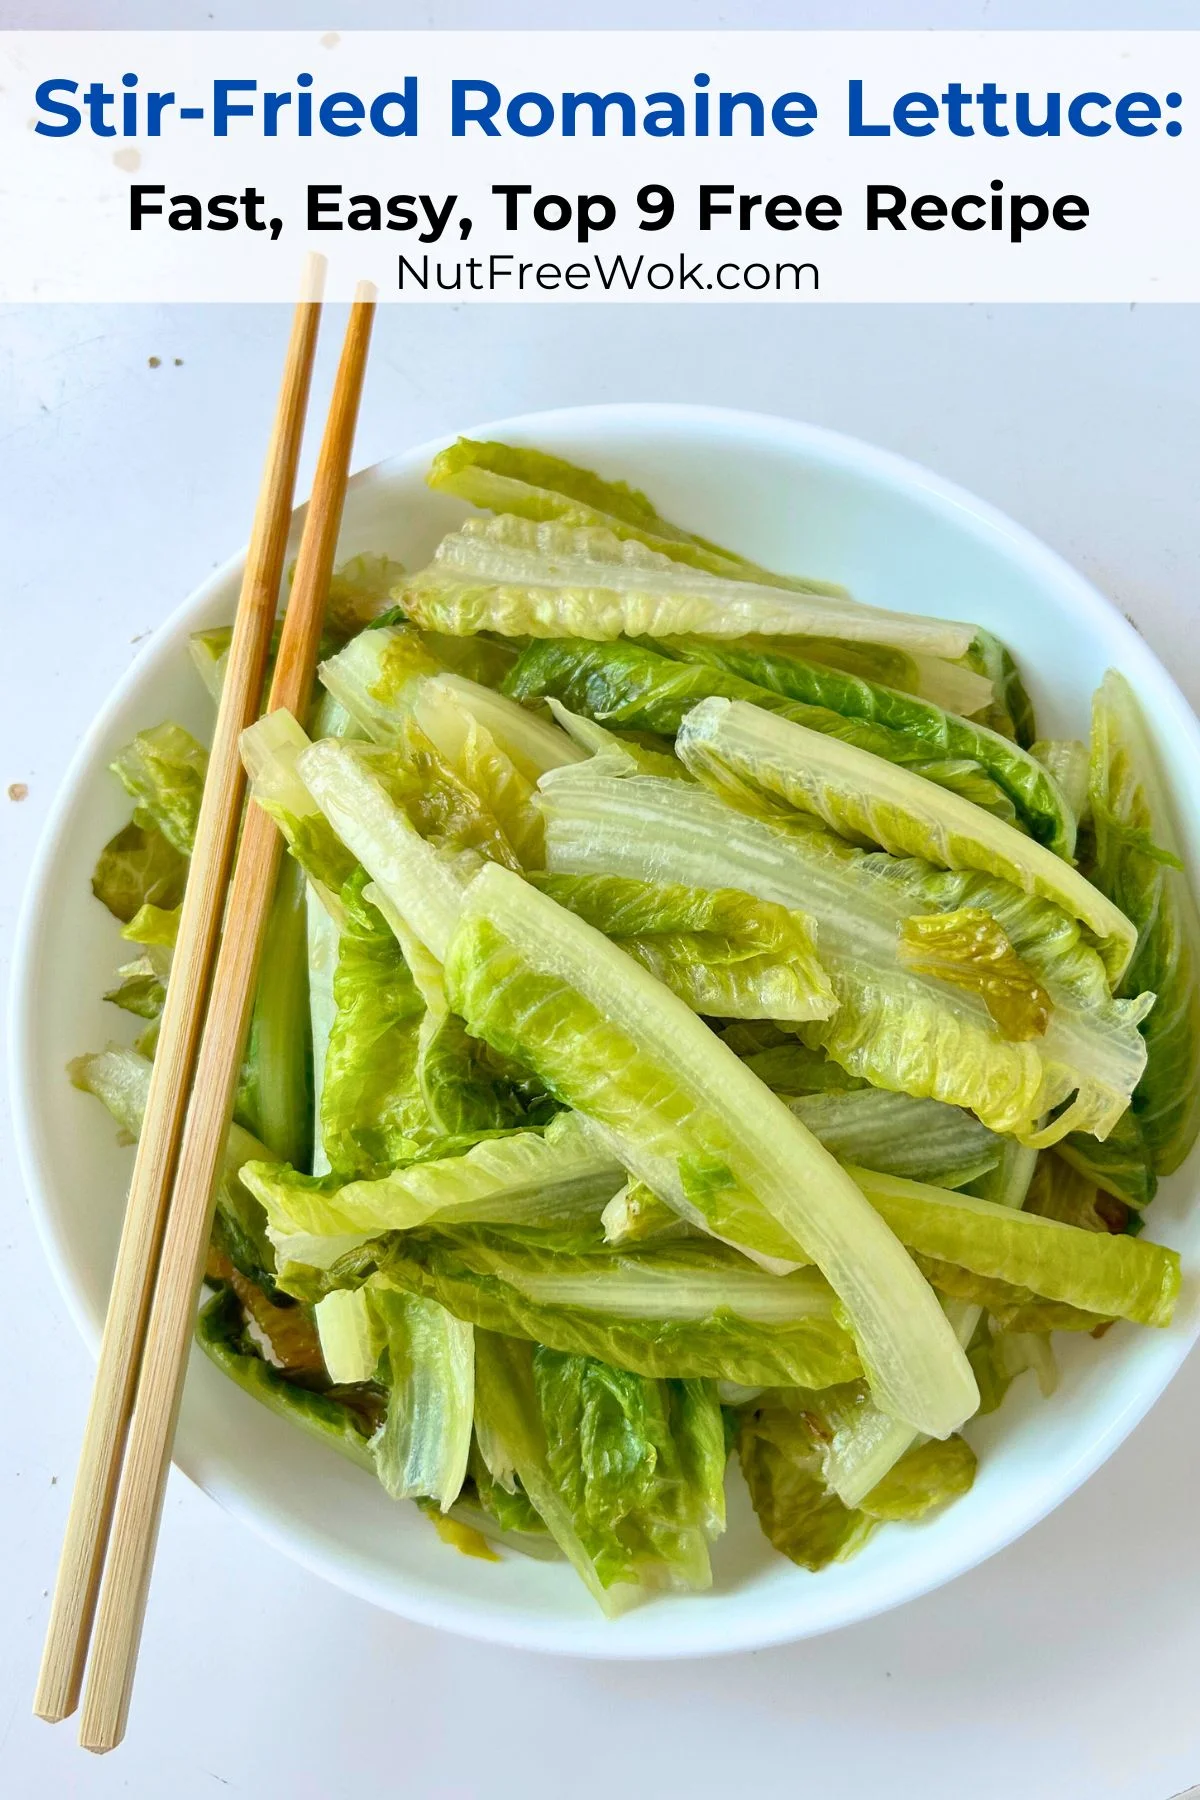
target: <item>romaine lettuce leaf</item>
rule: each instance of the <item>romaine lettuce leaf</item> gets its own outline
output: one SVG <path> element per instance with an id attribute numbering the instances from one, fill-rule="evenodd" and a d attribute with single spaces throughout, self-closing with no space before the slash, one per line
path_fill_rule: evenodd
<path id="1" fill-rule="evenodd" d="M 974 634 L 971 626 L 877 609 L 834 596 L 823 597 L 747 579 L 732 579 L 690 567 L 604 528 L 540 523 L 505 515 L 486 520 L 471 518 L 441 542 L 430 565 L 409 577 L 399 591 L 402 606 L 421 627 L 460 636 L 488 630 L 510 637 L 582 636 L 605 641 L 621 636 L 711 635 L 738 637 L 748 634 L 838 636 L 954 657 L 964 652 Z"/>
<path id="2" fill-rule="evenodd" d="M 546 1423 L 542 1419 L 534 1370 L 534 1347 L 527 1342 L 477 1330 L 476 1335 L 476 1430 L 491 1471 L 502 1486 L 518 1482 L 553 1538 L 602 1609 L 610 1617 L 619 1610 L 618 1599 L 605 1586 L 578 1531 L 569 1503 L 560 1491 L 551 1466 Z"/>
<path id="3" fill-rule="evenodd" d="M 767 1086 L 784 1095 L 796 1096 L 848 1092 L 865 1089 L 868 1084 L 860 1077 L 851 1074 L 819 1049 L 810 1047 L 766 1022 L 736 1022 L 722 1026 L 719 1036 Z M 768 1040 L 766 1033 L 777 1033 L 773 1040 Z"/>
<path id="4" fill-rule="evenodd" d="M 619 877 L 540 876 L 535 884 L 555 901 L 602 932 L 699 1013 L 727 1018 L 809 1019 L 827 1017 L 837 1003 L 818 958 L 808 921 L 800 914 L 772 906 L 732 889 L 704 890 L 635 881 Z"/>
<path id="5" fill-rule="evenodd" d="M 828 669 L 923 699 L 966 719 L 991 705 L 993 691 L 991 682 L 962 663 L 878 644 L 848 642 L 840 639 L 805 638 L 800 647 L 791 639 L 759 637 L 739 641 L 745 648 L 777 655 L 795 655 L 802 648 L 804 659 Z M 730 648 L 740 644 L 735 639 Z"/>
<path id="6" fill-rule="evenodd" d="M 435 1142 L 424 1154 L 412 1143 L 405 1163 L 376 1178 L 341 1181 L 337 1176 L 311 1177 L 279 1164 L 253 1164 L 244 1171 L 246 1183 L 265 1209 L 272 1237 L 284 1261 L 311 1262 L 319 1253 L 308 1240 L 353 1238 L 357 1241 L 389 1231 L 413 1229 L 431 1222 L 483 1222 L 549 1225 L 563 1220 L 594 1219 L 622 1181 L 623 1169 L 592 1139 L 578 1118 L 562 1113 L 544 1131 L 520 1130 L 487 1137 L 467 1147 L 451 1146 L 441 1155 Z M 392 1161 L 398 1164 L 403 1146 L 397 1140 Z"/>
<path id="7" fill-rule="evenodd" d="M 281 1290 L 267 1291 L 265 1287 L 243 1275 L 226 1253 L 219 1222 L 206 1253 L 205 1280 L 213 1285 L 226 1284 L 237 1297 L 258 1341 L 264 1345 L 264 1353 L 291 1381 L 324 1389 L 329 1381 L 312 1309 Z"/>
<path id="8" fill-rule="evenodd" d="M 838 1160 L 950 1188 L 962 1187 L 997 1165 L 1005 1143 L 970 1114 L 937 1101 L 868 1087 L 847 1092 L 829 1091 L 799 1095 L 789 1102 L 792 1111 Z M 750 1065 L 779 1053 L 767 1052 L 762 1059 L 750 1058 Z"/>
<path id="9" fill-rule="evenodd" d="M 873 1389 L 887 1409 L 933 1435 L 944 1436 L 973 1411 L 976 1399 L 963 1357 L 932 1294 L 837 1164 L 799 1122 L 679 1000 L 602 935 L 494 863 L 483 870 L 469 888 L 446 959 L 447 993 L 472 1033 L 532 1068 L 557 1098 L 599 1124 L 631 1171 L 711 1233 L 774 1260 L 797 1261 L 797 1246 L 820 1266 L 847 1309 Z"/>
<path id="10" fill-rule="evenodd" d="M 490 687 L 446 668 L 431 647 L 431 639 L 408 624 L 364 632 L 320 668 L 321 679 L 376 743 L 401 743 L 404 719 L 413 717 L 444 755 L 453 760 L 462 727 L 455 734 L 452 708 L 473 717 L 531 786 L 547 769 L 582 757 L 564 733 Z"/>
<path id="11" fill-rule="evenodd" d="M 927 758 L 963 759 L 980 767 L 1009 798 L 1023 827 L 1038 841 L 1069 860 L 1074 850 L 1075 815 L 1053 775 L 1037 758 L 995 732 L 912 695 L 806 661 L 798 651 L 733 643 L 729 645 L 692 640 L 673 640 L 662 647 L 686 660 L 708 664 L 791 700 L 882 726 L 924 747 Z"/>
<path id="12" fill-rule="evenodd" d="M 172 950 L 177 940 L 181 907 L 165 908 L 149 903 L 143 905 L 129 922 L 123 927 L 120 935 L 123 939 L 150 947 Z"/>
<path id="13" fill-rule="evenodd" d="M 702 1589 L 712 1584 L 707 1541 L 724 1530 L 724 1430 L 713 1383 L 701 1381 L 658 1382 L 592 1358 L 536 1347 L 533 1353 L 533 1382 L 547 1445 L 547 1466 L 602 1587 L 634 1581 L 645 1589 Z"/>
<path id="14" fill-rule="evenodd" d="M 689 710 L 710 695 L 743 700 L 847 742 L 890 761 L 911 766 L 926 779 L 966 794 L 973 801 L 1014 817 L 1011 800 L 979 763 L 962 757 L 938 758 L 924 740 L 864 717 L 849 716 L 830 707 L 793 700 L 708 662 L 674 660 L 648 644 L 625 641 L 598 644 L 581 638 L 536 641 L 525 649 L 506 682 L 506 692 L 523 700 L 547 699 L 577 716 L 616 726 L 673 737 Z"/>
<path id="15" fill-rule="evenodd" d="M 156 946 L 148 946 L 142 955 L 117 967 L 118 985 L 104 993 L 103 999 L 143 1019 L 158 1020 L 164 1004 L 171 959 L 170 952 Z"/>
<path id="16" fill-rule="evenodd" d="M 688 767 L 735 804 L 782 805 L 818 817 L 840 835 L 860 843 L 875 844 L 895 855 L 915 856 L 948 870 L 973 870 L 999 877 L 1027 894 L 1053 902 L 1094 933 L 1113 979 L 1119 981 L 1136 946 L 1136 930 L 1119 908 L 1060 857 L 954 794 L 846 743 L 746 703 L 713 697 L 700 703 L 682 722 L 676 741 L 677 752 Z"/>
<path id="17" fill-rule="evenodd" d="M 358 633 L 384 610 L 392 592 L 402 580 L 405 572 L 403 564 L 383 554 L 361 553 L 338 565 L 331 576 L 326 607 L 325 632 L 334 637 L 348 638 Z"/>
<path id="18" fill-rule="evenodd" d="M 332 990 L 335 1010 L 324 1057 L 320 1105 L 320 1136 L 328 1165 L 342 1181 L 381 1175 L 416 1144 L 437 1135 L 420 1087 L 418 1071 L 419 1035 L 426 1008 L 397 941 L 379 916 L 373 930 L 366 901 L 355 929 L 346 929 L 339 938 Z"/>
<path id="19" fill-rule="evenodd" d="M 698 787 L 636 774 L 618 777 L 581 764 L 543 777 L 540 802 L 546 814 L 548 863 L 552 873 L 610 874 L 703 887 L 725 883 L 815 918 L 820 955 L 840 1003 L 831 1018 L 797 1027 L 807 1042 L 874 1085 L 967 1107 L 993 1130 L 1049 1143 L 1077 1128 L 1103 1136 L 1123 1114 L 1144 1066 L 1145 1047 L 1136 1026 L 1150 1001 L 1112 1001 L 1100 958 L 1081 941 L 1079 926 L 1051 904 L 1031 899 L 995 877 L 933 870 L 923 862 L 855 851 L 817 825 L 810 828 L 737 813 Z M 902 967 L 897 954 L 897 935 L 905 917 L 978 905 L 998 920 L 1016 951 L 1034 966 L 1055 1008 L 1045 1038 L 1019 1044 L 1003 1039 L 978 998 Z"/>
<path id="20" fill-rule="evenodd" d="M 311 1161 L 313 1138 L 313 1091 L 309 1007 L 306 882 L 302 869 L 289 858 L 281 866 L 260 956 L 257 982 L 236 1107 L 238 1119 L 279 1158 L 306 1165 Z"/>
<path id="21" fill-rule="evenodd" d="M 111 838 L 100 853 L 91 878 L 92 892 L 116 918 L 127 924 L 147 905 L 170 911 L 182 903 L 188 868 L 187 857 L 176 850 L 158 828 L 130 822 Z"/>
<path id="22" fill-rule="evenodd" d="M 956 1434 L 943 1442 L 927 1440 L 910 1448 L 860 1502 L 860 1509 L 870 1517 L 882 1521 L 908 1521 L 917 1519 L 959 1497 L 972 1488 L 978 1460 L 966 1441 Z"/>
<path id="23" fill-rule="evenodd" d="M 863 1382 L 821 1396 L 821 1411 L 827 1427 L 824 1472 L 827 1484 L 847 1506 L 859 1506 L 919 1440 L 916 1435 L 878 1410 Z M 998 1205 L 1018 1210 L 1024 1201 L 1039 1153 L 1009 1139 L 998 1139 L 999 1157 L 994 1167 L 975 1181 L 975 1193 Z M 959 1342 L 967 1351 L 975 1341 L 982 1310 L 978 1300 L 952 1290 L 942 1301 Z M 925 1260 L 926 1276 L 944 1281 L 947 1274 L 961 1286 L 978 1280 L 965 1272 Z"/>
<path id="24" fill-rule="evenodd" d="M 298 775 L 339 843 L 364 867 L 379 890 L 435 958 L 442 959 L 460 909 L 462 890 L 479 865 L 478 835 L 470 829 L 480 819 L 477 803 L 456 810 L 462 794 L 447 788 L 450 837 L 426 838 L 394 796 L 398 785 L 419 808 L 418 778 L 387 751 L 325 738 L 303 750 L 297 760 Z M 465 843 L 463 833 L 476 836 L 476 844 Z"/>
<path id="25" fill-rule="evenodd" d="M 989 680 L 993 690 L 992 705 L 985 716 L 987 725 L 1028 750 L 1037 738 L 1034 711 L 1015 662 L 1007 648 L 991 632 L 978 628 L 964 659 L 968 666 Z"/>
<path id="26" fill-rule="evenodd" d="M 239 1302 L 230 1289 L 218 1292 L 201 1310 L 196 1329 L 197 1342 L 217 1367 L 262 1404 L 370 1472 L 375 1467 L 367 1444 L 373 1421 L 366 1404 L 355 1404 L 360 1395 L 341 1397 L 334 1392 L 322 1392 L 294 1383 L 267 1362 L 254 1350 L 248 1339 Z"/>
<path id="27" fill-rule="evenodd" d="M 1083 1133 L 1071 1133 L 1057 1148 L 1064 1159 L 1115 1199 L 1138 1211 L 1143 1210 L 1153 1199 L 1157 1190 L 1158 1180 L 1138 1115 L 1131 1108 L 1119 1119 L 1104 1141 Z"/>
<path id="28" fill-rule="evenodd" d="M 329 1172 L 330 1163 L 324 1147 L 321 1125 L 321 1111 L 328 1047 L 338 1009 L 334 993 L 334 980 L 339 954 L 339 930 L 313 883 L 306 885 L 306 933 L 308 964 L 309 1021 L 312 1050 L 313 1118 L 313 1151 L 310 1166 L 313 1174 L 320 1175 Z"/>
<path id="29" fill-rule="evenodd" d="M 208 762 L 208 753 L 191 734 L 179 726 L 168 722 L 140 733 L 118 753 L 110 767 L 135 801 L 134 823 L 145 828 L 156 827 L 176 851 L 186 856 L 191 854 Z"/>
<path id="30" fill-rule="evenodd" d="M 436 456 L 427 478 L 429 485 L 494 513 L 575 527 L 600 527 L 621 540 L 633 540 L 688 566 L 731 579 L 746 579 L 801 592 L 842 595 L 844 589 L 808 579 L 775 574 L 663 519 L 647 496 L 622 481 L 608 481 L 563 459 L 523 447 L 460 438 Z"/>
<path id="31" fill-rule="evenodd" d="M 322 1298 L 312 1310 L 326 1369 L 331 1380 L 336 1384 L 372 1381 L 375 1377 L 385 1340 L 378 1316 L 371 1303 L 368 1289 L 333 1290 Z"/>
<path id="32" fill-rule="evenodd" d="M 336 835 L 299 772 L 299 758 L 312 742 L 290 712 L 280 709 L 262 717 L 241 734 L 240 752 L 249 780 L 252 799 L 277 823 L 291 854 L 307 873 L 315 892 L 340 930 L 343 920 L 339 892 L 361 866 Z"/>
<path id="33" fill-rule="evenodd" d="M 826 1487 L 823 1475 L 823 1442 L 806 1394 L 783 1390 L 763 1395 L 739 1413 L 737 1448 L 740 1463 L 762 1531 L 777 1550 L 802 1567 L 816 1571 L 856 1553 L 874 1528 L 875 1521 L 860 1511 L 849 1509 Z"/>
<path id="34" fill-rule="evenodd" d="M 214 1240 L 242 1275 L 274 1294 L 275 1259 L 263 1208 L 240 1177 L 250 1162 L 263 1169 L 273 1166 L 272 1152 L 235 1122 L 230 1127 L 215 1192 Z M 80 1057 L 68 1065 L 72 1085 L 97 1097 L 116 1121 L 129 1142 L 135 1142 L 140 1135 L 150 1084 L 151 1062 L 133 1049 L 111 1046 L 105 1051 Z"/>
<path id="35" fill-rule="evenodd" d="M 1033 968 L 1017 954 L 999 923 L 981 908 L 964 908 L 952 912 L 908 917 L 902 924 L 898 941 L 900 959 L 907 967 L 980 995 L 988 1012 L 1006 1038 L 1017 1041 L 1044 1036 L 1053 1007 Z"/>
<path id="36" fill-rule="evenodd" d="M 647 1376 L 722 1379 L 748 1386 L 797 1385 L 820 1387 L 855 1377 L 862 1368 L 830 1287 L 815 1270 L 805 1269 L 780 1277 L 758 1268 L 730 1248 L 700 1237 L 647 1244 L 636 1249 L 604 1249 L 597 1231 L 586 1249 L 565 1249 L 556 1235 L 494 1228 L 440 1225 L 435 1230 L 393 1233 L 334 1263 L 328 1279 L 340 1282 L 370 1278 L 434 1299 L 476 1326 L 602 1359 Z"/>
<path id="37" fill-rule="evenodd" d="M 980 1319 L 976 1333 L 968 1349 L 968 1355 L 979 1382 L 981 1394 L 981 1416 L 994 1411 L 1002 1404 L 1013 1379 L 1030 1369 L 1036 1374 L 1043 1397 L 1049 1397 L 1057 1387 L 1058 1374 L 1049 1332 L 1013 1330 L 1002 1326 L 994 1319 L 985 1316 Z"/>
<path id="38" fill-rule="evenodd" d="M 369 1444 L 382 1487 L 394 1498 L 423 1498 L 436 1501 L 444 1513 L 457 1498 L 465 1480 L 473 1426 L 474 1396 L 474 1335 L 471 1327 L 454 1318 L 436 1303 L 413 1295 L 373 1288 L 369 1302 L 383 1331 L 388 1361 L 388 1400 L 386 1417 Z"/>
<path id="39" fill-rule="evenodd" d="M 914 1254 L 952 1264 L 981 1276 L 1024 1287 L 1042 1297 L 1106 1316 L 1123 1317 L 1144 1325 L 1163 1326 L 1170 1322 L 1180 1285 L 1179 1253 L 1141 1238 L 1101 1234 L 1024 1210 L 1017 1211 L 980 1198 L 857 1168 L 853 1172 L 861 1189 Z"/>
<path id="40" fill-rule="evenodd" d="M 1151 989 L 1158 999 L 1142 1026 L 1147 1045 L 1147 1067 L 1133 1099 L 1133 1110 L 1156 1174 L 1171 1174 L 1190 1152 L 1200 1128 L 1200 925 L 1186 874 L 1182 869 L 1168 801 L 1134 695 L 1122 675 L 1109 670 L 1093 702 L 1090 796 L 1095 849 L 1093 877 L 1098 887 L 1133 920 L 1137 930 L 1137 953 L 1126 975 L 1124 992 Z"/>
<path id="41" fill-rule="evenodd" d="M 1039 740 L 1032 745 L 1029 754 L 1045 767 L 1069 806 L 1078 828 L 1090 818 L 1088 783 L 1089 751 L 1084 741 L 1072 740 Z"/>
<path id="42" fill-rule="evenodd" d="M 1092 1178 L 1055 1152 L 1043 1151 L 1039 1157 L 1025 1205 L 1028 1211 L 1091 1231 L 1116 1234 L 1125 1232 L 1129 1218 L 1129 1207 L 1096 1184 Z"/>
<path id="43" fill-rule="evenodd" d="M 660 1243 L 664 1237 L 693 1237 L 699 1235 L 643 1182 L 631 1177 L 605 1206 L 601 1218 L 606 1245 L 618 1247 L 650 1240 Z"/>

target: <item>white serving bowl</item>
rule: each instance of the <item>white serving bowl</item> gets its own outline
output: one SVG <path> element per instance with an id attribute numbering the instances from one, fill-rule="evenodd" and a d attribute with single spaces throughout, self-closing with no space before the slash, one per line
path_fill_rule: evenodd
<path id="1" fill-rule="evenodd" d="M 257 1406 L 194 1350 L 175 1448 L 176 1463 L 213 1498 L 279 1548 L 342 1587 L 408 1618 L 513 1646 L 617 1658 L 697 1655 L 774 1645 L 858 1621 L 938 1586 L 1006 1545 L 1053 1509 L 1112 1453 L 1166 1386 L 1198 1333 L 1195 1283 L 1188 1281 L 1175 1323 L 1165 1332 L 1117 1326 L 1101 1340 L 1058 1338 L 1063 1380 L 1047 1402 L 1028 1377 L 1015 1385 L 1002 1410 L 969 1432 L 981 1458 L 973 1492 L 927 1524 L 884 1527 L 854 1560 L 812 1576 L 775 1554 L 758 1531 L 738 1477 L 731 1477 L 731 1527 L 714 1552 L 715 1587 L 705 1595 L 659 1599 L 607 1623 L 568 1567 L 512 1557 L 493 1565 L 455 1555 L 412 1506 L 393 1504 L 371 1478 Z M 1140 698 L 1175 800 L 1178 827 L 1193 870 L 1200 868 L 1200 726 L 1169 676 L 1119 613 L 1059 558 L 997 512 L 916 466 L 843 436 L 770 417 L 675 405 L 616 405 L 545 413 L 478 427 L 468 434 L 539 446 L 646 487 L 665 514 L 768 565 L 841 581 L 868 603 L 977 621 L 1000 633 L 1020 659 L 1045 735 L 1085 735 L 1090 695 L 1108 666 L 1121 668 Z M 122 1017 L 100 1000 L 120 953 L 116 924 L 89 893 L 95 854 L 130 810 L 106 764 L 137 730 L 169 717 L 207 735 L 212 711 L 187 662 L 188 633 L 232 618 L 243 560 L 238 555 L 206 581 L 155 634 L 88 733 L 58 798 L 27 896 L 16 959 L 13 1016 L 14 1107 L 27 1192 L 56 1278 L 86 1340 L 97 1345 L 131 1162 L 103 1108 L 67 1083 L 66 1061 L 121 1034 Z M 362 472 L 350 485 L 340 554 L 383 550 L 416 567 L 465 508 L 423 486 L 434 443 Z M 1153 1209 L 1153 1236 L 1179 1247 L 1189 1268 L 1200 1260 L 1194 1160 L 1163 1187 Z"/>

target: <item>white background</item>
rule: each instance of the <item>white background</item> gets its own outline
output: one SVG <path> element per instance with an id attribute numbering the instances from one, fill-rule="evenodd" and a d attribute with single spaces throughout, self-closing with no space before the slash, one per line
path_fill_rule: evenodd
<path id="1" fill-rule="evenodd" d="M 322 1585 L 260 1546 L 181 1480 L 172 1478 L 128 1742 L 101 1763 L 76 1750 L 70 1728 L 35 1725 L 27 1711 L 91 1368 L 40 1260 L 4 1120 L 0 1119 L 0 1789 L 7 1800 L 128 1795 L 140 1800 L 213 1800 L 223 1792 L 279 1800 L 477 1800 L 717 1799 L 732 1794 L 918 1800 L 1165 1800 L 1200 1779 L 1200 1362 L 1194 1360 L 1116 1458 L 1053 1517 L 986 1567 L 884 1619 L 791 1649 L 708 1663 L 609 1666 L 546 1660 L 467 1644 L 393 1620 Z M 779 411 L 856 433 L 922 460 L 1011 512 L 1077 564 L 1130 615 L 1198 703 L 1200 319 L 1194 309 L 890 307 L 819 311 L 415 309 L 380 317 L 358 447 L 359 463 L 477 419 L 557 404 L 630 398 L 689 399 Z M 0 313 L 0 622 L 5 678 L 0 715 L 0 951 L 7 952 L 17 898 L 41 821 L 76 740 L 146 633 L 245 535 L 278 368 L 282 314 L 215 308 Z M 767 0 L 762 23 L 1075 24 L 1075 7 L 1003 4 L 892 6 L 861 0 L 808 8 Z M 316 0 L 275 11 L 230 0 L 185 0 L 178 23 L 346 25 Z M 483 0 L 437 7 L 390 4 L 388 23 L 482 24 Z M 160 0 L 109 0 L 112 24 L 167 23 Z M 82 0 L 41 0 L 37 24 L 84 24 Z M 1138 25 L 1195 23 L 1195 4 L 1139 7 Z M 719 7 L 681 4 L 644 22 L 719 24 Z M 551 23 L 549 0 L 510 6 L 513 24 Z M 620 26 L 646 10 L 631 0 L 606 0 L 606 19 Z M 1091 23 L 1129 23 L 1125 8 L 1094 0 Z M 0 22 L 34 24 L 32 0 L 22 16 L 4 0 Z M 30 786 L 22 804 L 3 797 L 14 781 Z"/>

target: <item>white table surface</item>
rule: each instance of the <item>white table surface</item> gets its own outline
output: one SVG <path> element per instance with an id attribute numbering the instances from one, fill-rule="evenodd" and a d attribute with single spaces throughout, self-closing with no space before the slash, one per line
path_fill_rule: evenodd
<path id="1" fill-rule="evenodd" d="M 1086 1488 L 1016 1546 L 942 1591 L 877 1621 L 789 1649 L 705 1663 L 605 1666 L 498 1651 L 411 1626 L 343 1596 L 263 1547 L 178 1476 L 172 1477 L 128 1742 L 103 1762 L 77 1751 L 71 1730 L 34 1723 L 28 1709 L 91 1369 L 35 1243 L 5 1115 L 0 1131 L 0 1794 L 205 1800 L 221 1791 L 292 1800 L 408 1794 L 423 1800 L 541 1800 L 811 1793 L 838 1800 L 885 1792 L 893 1800 L 1166 1800 L 1200 1779 L 1200 1361 L 1194 1358 L 1134 1438 Z M 915 457 L 997 503 L 1079 565 L 1128 612 L 1197 702 L 1198 505 L 1200 341 L 1194 309 L 455 308 L 382 310 L 358 443 L 358 463 L 486 417 L 561 404 L 629 398 L 689 399 L 776 411 L 848 430 Z M 16 905 L 43 817 L 77 739 L 145 635 L 246 533 L 283 336 L 277 311 L 218 309 L 33 310 L 0 316 L 0 949 L 7 960 Z"/>

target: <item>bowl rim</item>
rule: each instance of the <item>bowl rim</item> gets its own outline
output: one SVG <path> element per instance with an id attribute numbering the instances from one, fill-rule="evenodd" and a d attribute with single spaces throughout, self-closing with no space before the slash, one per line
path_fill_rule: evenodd
<path id="1" fill-rule="evenodd" d="M 978 1531 L 975 1538 L 906 1579 L 904 1563 L 864 1596 L 851 1594 L 814 1621 L 790 1617 L 785 1606 L 760 1619 L 754 1609 L 691 1625 L 681 1607 L 674 1630 L 660 1628 L 653 1644 L 631 1646 L 598 1615 L 592 1625 L 481 1606 L 458 1595 L 384 1592 L 361 1561 L 337 1554 L 300 1522 L 284 1525 L 233 1477 L 193 1466 L 200 1459 L 183 1451 L 173 1460 L 182 1474 L 267 1543 L 345 1591 L 415 1622 L 506 1647 L 609 1660 L 662 1660 L 769 1648 L 865 1621 L 941 1587 L 995 1555 L 1046 1517 L 1106 1461 L 1159 1399 L 1200 1334 L 1200 1308 L 1194 1308 L 1186 1330 L 1174 1333 L 1151 1377 L 1053 1480 L 1032 1481 L 1006 1524 Z M 1169 672 L 1120 609 L 1059 554 L 999 509 L 909 458 L 829 428 L 756 411 L 676 402 L 612 402 L 539 410 L 444 433 L 360 470 L 350 480 L 351 493 L 410 472 L 459 437 L 535 439 L 540 429 L 585 435 L 590 423 L 677 428 L 697 425 L 748 437 L 881 482 L 903 498 L 916 499 L 1001 544 L 1032 578 L 1054 585 L 1075 613 L 1122 637 L 1129 666 L 1152 682 L 1171 731 L 1184 736 L 1187 752 L 1200 768 L 1200 722 Z M 123 704 L 137 691 L 157 653 L 243 568 L 245 546 L 213 570 L 155 629 L 108 695 L 77 746 L 52 801 L 30 868 L 14 934 L 9 1004 L 10 1104 L 19 1167 L 39 1241 L 72 1321 L 95 1357 L 101 1328 L 72 1277 L 39 1146 L 42 1124 L 26 1046 L 32 1040 L 37 988 L 41 902 L 59 858 L 77 792 Z M 306 503 L 293 511 L 292 530 L 302 524 Z"/>

